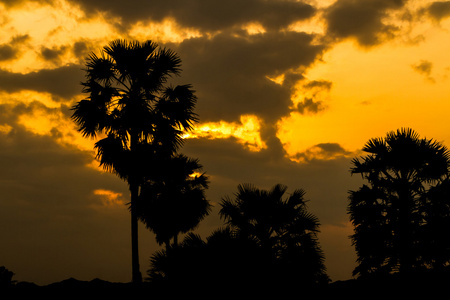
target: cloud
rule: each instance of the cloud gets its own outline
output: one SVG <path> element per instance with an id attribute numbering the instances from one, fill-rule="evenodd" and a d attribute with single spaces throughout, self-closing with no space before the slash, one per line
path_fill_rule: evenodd
<path id="1" fill-rule="evenodd" d="M 240 115 L 255 115 L 261 118 L 266 122 L 271 123 L 288 113 L 291 102 L 292 84 L 302 78 L 300 68 L 305 68 L 314 62 L 322 53 L 325 46 L 312 44 L 314 36 L 303 33 L 293 32 L 275 32 L 271 31 L 263 34 L 249 35 L 242 32 L 238 35 L 234 32 L 225 32 L 218 34 L 211 38 L 204 37 L 185 40 L 179 46 L 173 45 L 183 61 L 181 79 L 192 84 L 197 91 L 198 101 L 197 110 L 203 121 L 215 121 L 219 120 L 232 121 L 239 120 Z M 266 76 L 276 76 L 284 73 L 292 78 L 281 85 L 270 80 Z"/>
<path id="2" fill-rule="evenodd" d="M 104 11 L 123 18 L 126 23 L 150 19 L 156 21 L 161 21 L 168 17 L 173 18 L 182 26 L 199 28 L 206 31 L 215 31 L 235 26 L 239 26 L 249 22 L 258 22 L 268 28 L 282 28 L 296 21 L 311 17 L 315 13 L 315 9 L 310 5 L 301 1 L 284 0 L 280 1 L 251 0 L 241 1 L 237 0 L 223 1 L 198 0 L 188 1 L 169 0 L 163 1 L 146 1 L 134 0 L 128 1 L 125 6 L 122 0 L 98 0 L 94 1 L 84 0 L 71 0 L 70 2 L 81 4 L 86 12 Z"/>
<path id="3" fill-rule="evenodd" d="M 300 153 L 295 154 L 292 159 L 301 163 L 309 163 L 316 160 L 323 160 L 325 161 L 330 160 L 334 160 L 338 158 L 351 157 L 353 153 L 344 149 L 342 146 L 336 143 L 321 143 L 309 148 L 305 151 Z"/>
<path id="4" fill-rule="evenodd" d="M 431 76 L 433 66 L 432 62 L 425 60 L 421 60 L 419 63 L 412 65 L 412 68 L 418 73 L 425 76 L 429 81 L 434 82 L 434 80 Z"/>
<path id="5" fill-rule="evenodd" d="M 450 16 L 450 1 L 437 1 L 432 3 L 426 8 L 426 12 L 433 18 L 438 21 L 439 21 Z"/>
<path id="6" fill-rule="evenodd" d="M 18 57 L 20 53 L 20 46 L 24 43 L 29 39 L 29 35 L 18 35 L 20 36 L 16 36 L 12 37 L 8 43 L 0 44 L 0 62 L 14 59 Z"/>
<path id="7" fill-rule="evenodd" d="M 325 92 L 329 92 L 332 87 L 332 82 L 325 80 L 313 80 L 302 84 L 298 89 L 294 98 L 299 98 L 304 100 L 293 100 L 297 103 L 294 108 L 295 111 L 301 114 L 310 113 L 315 114 L 321 111 L 325 110 L 326 106 L 322 97 L 321 94 Z"/>
<path id="8" fill-rule="evenodd" d="M 355 0 L 339 0 L 325 9 L 325 19 L 327 23 L 328 34 L 339 40 L 341 39 L 352 38 L 356 39 L 359 44 L 363 46 L 374 46 L 394 36 L 398 28 L 394 25 L 385 23 L 385 19 L 390 11 L 397 10 L 403 7 L 407 1 L 405 0 L 369 0 L 365 1 Z"/>
<path id="9" fill-rule="evenodd" d="M 58 62 L 60 61 L 60 57 L 66 53 L 67 49 L 67 47 L 66 46 L 54 47 L 50 48 L 43 46 L 41 49 L 41 54 L 44 59 L 50 61 Z"/>
<path id="10" fill-rule="evenodd" d="M 53 69 L 44 69 L 26 74 L 9 72 L 5 70 L 0 70 L 0 91 L 15 92 L 22 90 L 32 90 L 40 92 L 47 92 L 67 100 L 81 92 L 81 87 L 80 82 L 84 79 L 82 71 L 82 66 L 78 65 L 69 65 Z"/>

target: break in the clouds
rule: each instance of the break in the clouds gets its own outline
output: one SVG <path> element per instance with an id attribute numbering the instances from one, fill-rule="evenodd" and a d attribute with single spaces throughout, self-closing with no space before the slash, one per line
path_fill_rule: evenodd
<path id="1" fill-rule="evenodd" d="M 392 24 L 386 22 L 389 13 L 393 11 L 401 9 L 406 4 L 407 0 L 368 0 L 364 1 L 358 0 L 338 0 L 326 9 L 324 14 L 328 30 L 328 34 L 338 39 L 355 38 L 361 46 L 372 46 L 380 43 L 387 39 L 393 37 L 398 29 L 398 27 Z"/>

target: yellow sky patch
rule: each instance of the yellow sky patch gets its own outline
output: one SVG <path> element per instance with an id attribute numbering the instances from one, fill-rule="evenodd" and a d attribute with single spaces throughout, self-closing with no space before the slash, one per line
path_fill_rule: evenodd
<path id="1" fill-rule="evenodd" d="M 239 143 L 251 151 L 259 151 L 266 148 L 266 146 L 260 135 L 261 120 L 257 117 L 252 115 L 243 115 L 240 119 L 240 123 L 236 122 L 227 122 L 223 121 L 204 123 L 195 127 L 193 131 L 184 135 L 184 138 L 206 138 L 210 139 L 223 138 L 228 138 L 232 137 L 236 138 L 238 143 Z"/>
<path id="2" fill-rule="evenodd" d="M 122 193 L 115 192 L 110 190 L 102 189 L 98 189 L 93 191 L 93 194 L 99 197 L 100 198 L 103 205 L 108 207 L 113 206 L 121 206 L 121 207 L 126 204 L 126 201 L 125 201 Z"/>
<path id="3" fill-rule="evenodd" d="M 170 42 L 179 43 L 186 39 L 203 36 L 197 29 L 183 28 L 177 24 L 175 20 L 171 18 L 167 18 L 160 22 L 138 22 L 132 26 L 128 34 L 135 39 L 140 40 L 151 40 L 158 43 L 165 43 Z"/>
<path id="4" fill-rule="evenodd" d="M 7 32 L 0 39 L 0 43 L 9 43 L 14 37 L 21 36 L 27 36 L 26 41 L 20 45 L 21 53 L 19 58 L 12 60 L 1 62 L 0 67 L 12 72 L 27 73 L 43 69 L 53 68 L 78 62 L 79 60 L 71 50 L 70 46 L 76 41 L 91 40 L 102 44 L 107 42 L 114 36 L 118 36 L 112 25 L 120 20 L 106 20 L 104 16 L 100 13 L 93 17 L 87 18 L 84 13 L 79 7 L 62 0 L 55 2 L 54 6 L 44 3 L 34 2 L 26 2 L 20 6 L 14 6 L 8 9 L 2 8 L 3 12 L 8 16 L 4 22 L 3 27 Z M 56 64 L 54 61 L 47 61 L 42 58 L 41 51 L 45 49 L 57 50 L 61 52 L 60 62 Z"/>
<path id="5" fill-rule="evenodd" d="M 350 41 L 340 43 L 324 55 L 322 63 L 318 63 L 305 74 L 308 79 L 323 79 L 334 83 L 325 102 L 327 108 L 317 114 L 305 114 L 293 113 L 279 122 L 279 137 L 290 155 L 304 151 L 317 144 L 327 142 L 339 143 L 346 150 L 355 151 L 363 146 L 370 138 L 383 136 L 389 131 L 404 127 L 411 127 L 421 134 L 450 144 L 450 135 L 447 122 L 450 105 L 448 98 L 450 94 L 449 76 L 450 64 L 447 59 L 450 48 L 449 37 L 450 22 L 443 22 L 440 29 L 424 26 L 419 34 L 425 34 L 426 42 L 408 45 L 405 40 L 399 39 L 381 46 L 368 50 L 361 49 Z M 419 72 L 413 68 L 424 61 L 429 62 L 432 67 L 427 75 Z"/>

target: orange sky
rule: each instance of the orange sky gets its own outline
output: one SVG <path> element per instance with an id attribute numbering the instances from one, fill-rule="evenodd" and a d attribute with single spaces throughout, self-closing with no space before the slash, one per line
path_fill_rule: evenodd
<path id="1" fill-rule="evenodd" d="M 116 38 L 144 40 L 149 39 L 172 48 L 179 53 L 183 62 L 183 73 L 179 80 L 193 84 L 199 97 L 198 110 L 201 121 L 193 132 L 186 135 L 186 153 L 199 158 L 211 179 L 210 198 L 216 205 L 224 195 L 233 193 L 238 183 L 249 180 L 265 189 L 277 183 L 285 183 L 291 188 L 304 188 L 311 199 L 310 206 L 322 222 L 321 243 L 325 251 L 329 276 L 334 280 L 350 278 L 355 256 L 347 238 L 351 231 L 346 214 L 346 192 L 360 183 L 348 174 L 349 160 L 357 154 L 366 141 L 402 127 L 411 127 L 424 136 L 438 140 L 450 146 L 450 129 L 447 122 L 450 66 L 450 1 L 414 0 L 259 1 L 217 3 L 197 0 L 197 10 L 178 0 L 166 2 L 180 9 L 171 9 L 163 4 L 143 4 L 134 0 L 126 7 L 119 1 L 50 0 L 46 1 L 21 0 L 13 2 L 0 0 L 0 140 L 5 149 L 0 154 L 6 162 L 33 160 L 29 165 L 11 164 L 11 171 L 5 166 L 0 182 L 7 191 L 0 201 L 3 213 L 8 209 L 17 212 L 18 217 L 4 224 L 18 232 L 0 236 L 10 247 L 0 249 L 0 264 L 12 269 L 20 280 L 39 281 L 36 269 L 44 265 L 23 262 L 27 252 L 17 253 L 16 248 L 31 249 L 36 241 L 18 239 L 19 235 L 27 236 L 27 226 L 41 229 L 44 239 L 53 240 L 65 230 L 81 239 L 78 251 L 86 256 L 83 271 L 67 260 L 71 252 L 61 244 L 52 245 L 67 255 L 60 258 L 65 266 L 64 272 L 49 262 L 46 282 L 64 279 L 69 276 L 87 279 L 102 277 L 108 280 L 128 280 L 127 229 L 125 224 L 120 238 L 105 234 L 97 251 L 88 250 L 97 239 L 68 223 L 60 223 L 60 233 L 46 223 L 45 205 L 56 205 L 64 193 L 59 187 L 70 182 L 71 198 L 58 208 L 72 220 L 78 214 L 83 215 L 84 229 L 97 225 L 98 234 L 110 230 L 106 223 L 127 224 L 127 209 L 114 209 L 123 205 L 128 194 L 124 183 L 98 169 L 93 159 L 93 141 L 81 138 L 71 120 L 69 108 L 83 97 L 79 83 L 83 78 L 82 66 L 90 51 L 98 52 L 106 43 Z M 101 261 L 101 266 L 90 268 L 88 263 L 113 244 L 120 249 Z M 144 270 L 150 252 L 158 247 L 148 235 L 142 241 Z M 36 161 L 58 156 L 70 158 L 82 165 L 61 165 L 59 160 L 50 160 L 51 166 Z M 199 230 L 205 233 L 221 223 L 212 215 Z M 34 259 L 48 260 L 43 242 Z M 58 172 L 67 172 L 67 182 L 59 182 Z M 20 222 L 21 211 L 26 211 L 27 222 Z M 35 174 L 26 181 L 20 174 Z M 66 236 L 62 240 L 70 245 L 74 243 Z M 122 260 L 109 270 L 112 261 Z M 79 178 L 92 178 L 87 184 Z M 85 187 L 78 193 L 77 184 Z M 53 222 L 63 222 L 53 216 Z"/>

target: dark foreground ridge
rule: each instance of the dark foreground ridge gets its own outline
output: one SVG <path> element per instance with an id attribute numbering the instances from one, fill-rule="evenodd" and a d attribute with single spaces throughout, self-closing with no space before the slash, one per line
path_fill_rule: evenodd
<path id="1" fill-rule="evenodd" d="M 450 278 L 447 274 L 439 277 L 433 276 L 422 276 L 418 278 L 400 279 L 395 277 L 380 279 L 356 279 L 332 282 L 323 286 L 309 289 L 293 287 L 290 291 L 277 290 L 277 287 L 260 286 L 256 284 L 247 287 L 234 290 L 231 286 L 215 287 L 214 290 L 210 290 L 200 282 L 197 286 L 183 286 L 177 285 L 164 287 L 147 282 L 138 284 L 134 283 L 117 283 L 96 279 L 89 281 L 81 281 L 73 278 L 42 286 L 27 282 L 19 282 L 12 286 L 0 289 L 0 299 L 24 299 L 28 297 L 35 299 L 39 296 L 44 296 L 48 299 L 62 299 L 82 297 L 86 298 L 97 297 L 104 299 L 111 297 L 115 299 L 121 298 L 126 299 L 154 298 L 162 296 L 166 299 L 182 296 L 193 296 L 197 299 L 216 299 L 222 296 L 230 297 L 251 296 L 261 297 L 265 296 L 276 299 L 305 299 L 305 297 L 313 297 L 321 299 L 331 299 L 340 296 L 350 299 L 373 299 L 377 298 L 390 299 L 401 299 L 407 297 L 432 299 L 445 298 L 449 296 Z"/>

